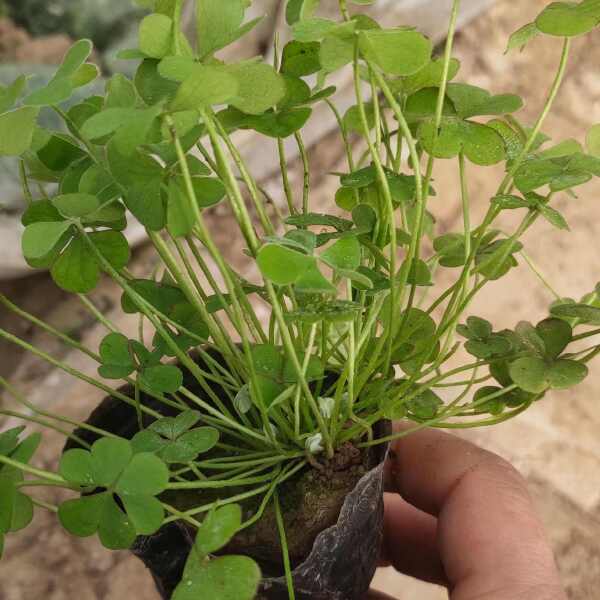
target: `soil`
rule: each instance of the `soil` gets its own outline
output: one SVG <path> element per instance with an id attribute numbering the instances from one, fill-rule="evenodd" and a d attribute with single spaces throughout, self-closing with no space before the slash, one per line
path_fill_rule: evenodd
<path id="1" fill-rule="evenodd" d="M 349 443 L 339 448 L 333 458 L 319 463 L 314 467 L 301 472 L 300 476 L 283 485 L 280 494 L 291 563 L 294 568 L 308 557 L 317 535 L 337 522 L 345 498 L 355 487 L 360 478 L 373 466 L 371 456 Z M 252 556 L 259 561 L 267 576 L 281 576 L 283 567 L 280 540 L 276 522 L 274 509 L 271 504 L 261 520 L 251 527 L 237 535 L 226 549 L 228 553 L 240 553 Z M 246 518 L 252 517 L 257 506 L 247 506 Z"/>

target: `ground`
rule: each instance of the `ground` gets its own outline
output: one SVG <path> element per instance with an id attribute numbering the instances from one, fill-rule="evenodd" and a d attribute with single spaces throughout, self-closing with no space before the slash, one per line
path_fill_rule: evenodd
<path id="1" fill-rule="evenodd" d="M 600 368 L 597 362 L 589 379 L 574 391 L 551 394 L 528 413 L 493 430 L 471 432 L 468 437 L 510 460 L 525 474 L 553 545 L 570 600 L 586 600 L 596 597 L 600 573 Z M 126 553 L 108 553 L 94 540 L 78 540 L 65 535 L 52 516 L 38 510 L 34 525 L 22 534 L 11 538 L 0 566 L 2 581 L 0 600 L 48 599 L 111 600 L 126 598 L 157 599 L 150 580 L 141 565 Z M 546 0 L 499 0 L 492 10 L 469 25 L 457 38 L 457 54 L 463 63 L 461 78 L 500 93 L 514 90 L 526 99 L 524 119 L 533 120 L 540 108 L 558 62 L 560 42 L 548 39 L 537 40 L 524 52 L 502 56 L 508 35 L 538 13 Z M 571 234 L 561 233 L 542 223 L 524 239 L 531 258 L 562 295 L 577 297 L 589 291 L 600 278 L 598 243 L 600 181 L 582 188 L 576 200 L 563 195 L 556 202 L 571 224 Z M 574 136 L 582 140 L 588 125 L 600 121 L 600 80 L 596 71 L 600 62 L 600 34 L 575 42 L 568 78 L 546 127 L 557 141 Z M 102 396 L 4 345 L 0 374 L 8 376 L 35 401 L 82 419 Z M 544 317 L 552 296 L 524 265 L 507 278 L 489 286 L 472 307 L 472 313 L 489 318 L 498 326 L 513 326 L 521 319 L 535 321 Z M 77 334 L 94 348 L 102 334 L 78 305 L 55 290 L 43 274 L 19 283 L 0 285 L 0 290 L 57 325 Z M 453 231 L 461 227 L 456 190 L 456 174 L 443 162 L 434 177 L 439 196 L 434 205 L 440 231 Z M 447 597 L 445 591 L 421 584 L 384 570 L 377 577 L 375 586 L 402 600 L 440 600 Z M 469 185 L 476 214 L 483 214 L 502 174 L 494 170 L 469 170 Z M 341 165 L 342 152 L 337 137 L 323 139 L 310 153 L 314 168 L 327 172 Z M 0 327 L 9 327 L 55 353 L 58 348 L 8 315 L 0 312 Z M 111 284 L 103 284 L 93 298 L 109 316 L 114 316 L 117 294 Z M 39 465 L 52 468 L 60 446 L 60 438 L 48 435 Z M 320 203 L 330 202 L 335 188 L 334 178 L 322 177 L 314 197 Z M 212 217 L 212 226 L 222 240 L 230 244 L 228 215 L 221 211 Z M 152 254 L 143 249 L 136 254 L 133 271 L 147 274 L 152 268 Z M 81 369 L 91 368 L 85 360 L 70 355 L 69 362 Z M 264 182 L 270 191 L 278 192 L 278 180 Z M 229 245 L 231 256 L 241 256 L 241 246 Z M 247 261 L 239 268 L 250 268 Z"/>

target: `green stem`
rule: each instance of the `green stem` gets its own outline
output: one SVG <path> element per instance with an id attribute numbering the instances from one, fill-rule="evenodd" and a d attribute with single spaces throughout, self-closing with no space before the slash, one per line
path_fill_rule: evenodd
<path id="1" fill-rule="evenodd" d="M 295 596 L 294 587 L 290 557 L 284 523 L 277 490 L 274 491 L 274 503 L 276 519 L 280 540 L 282 551 L 282 556 L 284 564 L 284 570 L 288 592 L 289 600 L 295 600 Z"/>

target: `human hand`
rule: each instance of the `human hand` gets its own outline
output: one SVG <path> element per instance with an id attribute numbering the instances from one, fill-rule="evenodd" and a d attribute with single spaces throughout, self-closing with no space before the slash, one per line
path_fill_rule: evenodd
<path id="1" fill-rule="evenodd" d="M 427 430 L 403 438 L 393 445 L 386 475 L 385 529 L 382 559 L 385 565 L 421 580 L 447 586 L 451 600 L 566 600 L 550 547 L 529 495 L 525 480 L 511 465 L 499 457 L 459 438 L 434 430 Z M 372 591 L 368 600 L 392 600 L 389 596 Z"/>

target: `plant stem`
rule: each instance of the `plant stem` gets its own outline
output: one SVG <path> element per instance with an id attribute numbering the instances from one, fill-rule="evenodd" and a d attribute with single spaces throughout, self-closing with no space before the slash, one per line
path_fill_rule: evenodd
<path id="1" fill-rule="evenodd" d="M 295 600 L 294 586 L 290 561 L 289 549 L 288 549 L 286 533 L 280 505 L 278 493 L 276 489 L 273 496 L 274 500 L 275 514 L 281 544 L 285 575 L 289 598 L 291 600 Z"/>

